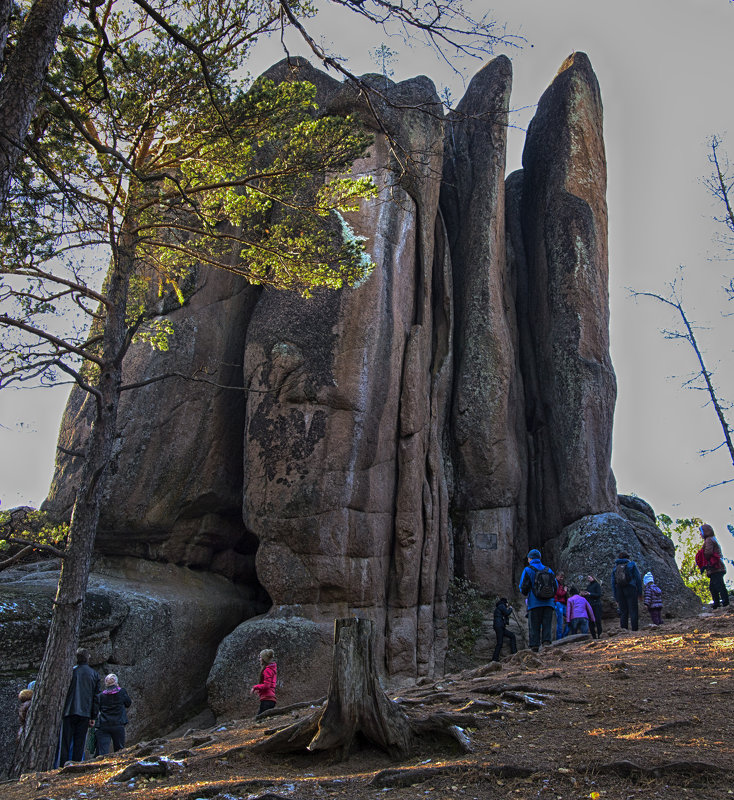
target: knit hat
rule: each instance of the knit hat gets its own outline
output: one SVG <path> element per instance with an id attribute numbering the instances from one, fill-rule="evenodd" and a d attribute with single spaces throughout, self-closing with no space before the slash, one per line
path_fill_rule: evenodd
<path id="1" fill-rule="evenodd" d="M 541 557 L 541 554 L 539 550 L 535 549 L 533 549 L 528 552 L 527 556 L 528 560 L 538 559 L 538 561 Z"/>
<path id="2" fill-rule="evenodd" d="M 703 538 L 714 537 L 714 531 L 711 525 L 704 523 L 700 528 L 701 535 Z"/>
<path id="3" fill-rule="evenodd" d="M 647 572 L 643 577 L 643 583 L 646 585 L 655 581 L 651 572 Z"/>
<path id="4" fill-rule="evenodd" d="M 114 687 L 118 685 L 118 678 L 116 674 L 110 673 L 105 677 L 104 682 L 106 687 L 110 688 Z"/>

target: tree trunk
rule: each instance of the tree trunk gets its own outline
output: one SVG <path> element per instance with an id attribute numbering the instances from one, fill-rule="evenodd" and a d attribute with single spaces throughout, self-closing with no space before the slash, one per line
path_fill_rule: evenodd
<path id="1" fill-rule="evenodd" d="M 380 686 L 374 663 L 374 623 L 370 620 L 350 618 L 335 621 L 334 646 L 331 681 L 327 701 L 319 721 L 318 731 L 307 747 L 311 751 L 338 749 L 342 758 L 347 756 L 355 735 L 359 732 L 374 744 L 388 751 L 404 755 L 411 749 L 412 731 L 407 717 L 400 707 L 389 699 Z"/>
<path id="2" fill-rule="evenodd" d="M 117 248 L 109 275 L 102 356 L 104 362 L 97 384 L 97 411 L 85 452 L 85 459 L 70 525 L 68 542 L 64 557 L 47 640 L 25 726 L 25 735 L 18 744 L 11 773 L 14 777 L 29 771 L 52 769 L 58 743 L 63 709 L 80 636 L 82 613 L 102 500 L 114 441 L 119 403 L 122 368 L 127 339 L 126 311 L 129 282 L 134 266 L 134 245 L 128 241 L 126 246 Z"/>
<path id="3" fill-rule="evenodd" d="M 54 52 L 63 21 L 69 7 L 69 0 L 36 0 L 29 11 L 0 84 L 0 216 L 4 212 L 12 177 L 21 154 L 21 148 L 35 111 L 47 70 Z"/>
<path id="4" fill-rule="evenodd" d="M 325 706 L 306 718 L 279 731 L 270 737 L 254 745 L 256 751 L 277 753 L 327 750 L 335 752 L 338 758 L 343 759 L 347 757 L 358 733 L 373 744 L 398 757 L 406 756 L 414 747 L 420 735 L 437 735 L 456 741 L 465 752 L 469 749 L 467 736 L 456 726 L 458 720 L 450 715 L 438 714 L 416 720 L 410 719 L 399 705 L 390 700 L 380 686 L 374 663 L 374 624 L 371 620 L 350 618 L 335 620 L 334 649 L 330 687 Z M 475 718 L 463 714 L 459 722 L 467 724 Z"/>

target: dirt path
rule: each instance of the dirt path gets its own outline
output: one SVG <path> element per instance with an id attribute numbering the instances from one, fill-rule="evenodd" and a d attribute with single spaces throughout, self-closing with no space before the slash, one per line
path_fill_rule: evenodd
<path id="1" fill-rule="evenodd" d="M 163 739 L 55 772 L 25 776 L 21 782 L 0 785 L 2 800 L 65 800 L 72 798 L 127 800 L 257 799 L 324 800 L 343 797 L 357 800 L 430 798 L 546 800 L 723 799 L 734 796 L 734 678 L 734 613 L 724 611 L 633 633 L 612 632 L 598 641 L 573 641 L 535 655 L 525 650 L 497 665 L 488 665 L 405 691 L 398 699 L 409 714 L 448 711 L 474 715 L 474 722 L 466 728 L 473 746 L 468 756 L 426 743 L 421 751 L 399 763 L 367 746 L 339 764 L 327 755 L 257 756 L 248 747 L 271 730 L 292 722 L 309 709 L 299 709 L 255 723 L 240 720 L 173 740 Z"/>

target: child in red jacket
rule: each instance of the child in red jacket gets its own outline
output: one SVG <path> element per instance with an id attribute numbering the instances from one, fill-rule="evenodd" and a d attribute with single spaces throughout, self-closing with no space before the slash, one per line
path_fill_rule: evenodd
<path id="1" fill-rule="evenodd" d="M 275 690 L 277 679 L 277 665 L 275 661 L 275 655 L 273 649 L 265 649 L 260 652 L 259 657 L 261 669 L 260 678 L 260 682 L 252 687 L 251 693 L 257 693 L 260 698 L 260 705 L 256 716 L 276 706 L 276 699 Z"/>

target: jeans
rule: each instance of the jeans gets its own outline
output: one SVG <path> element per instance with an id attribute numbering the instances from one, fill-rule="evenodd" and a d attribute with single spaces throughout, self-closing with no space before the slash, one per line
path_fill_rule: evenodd
<path id="1" fill-rule="evenodd" d="M 543 606 L 529 609 L 528 615 L 529 637 L 529 647 L 537 652 L 541 642 L 545 645 L 551 645 L 553 620 L 555 612 L 554 607 L 548 606 Z"/>
<path id="2" fill-rule="evenodd" d="M 713 607 L 716 608 L 720 606 L 729 606 L 729 597 L 724 580 L 724 573 L 715 573 L 710 576 L 710 581 L 709 586 L 713 602 Z"/>
<path id="3" fill-rule="evenodd" d="M 561 639 L 568 631 L 568 626 L 564 624 L 566 609 L 566 604 L 556 601 L 554 602 L 556 618 L 556 639 Z"/>
<path id="4" fill-rule="evenodd" d="M 589 634 L 589 622 L 587 618 L 575 618 L 570 621 L 570 630 L 571 634 Z"/>
<path id="5" fill-rule="evenodd" d="M 98 755 L 105 755 L 109 753 L 111 743 L 116 752 L 124 747 L 125 743 L 125 729 L 123 725 L 100 728 L 96 730 L 97 752 Z"/>
<path id="6" fill-rule="evenodd" d="M 620 624 L 621 627 L 627 629 L 629 622 L 629 627 L 634 631 L 638 631 L 638 595 L 636 586 L 624 586 L 617 589 L 617 601 L 619 606 Z"/>
<path id="7" fill-rule="evenodd" d="M 492 658 L 493 662 L 498 660 L 502 649 L 504 637 L 506 637 L 510 643 L 511 653 L 513 654 L 517 652 L 516 637 L 514 633 L 502 627 L 502 628 L 495 627 L 494 629 L 496 637 L 496 646 Z"/>

